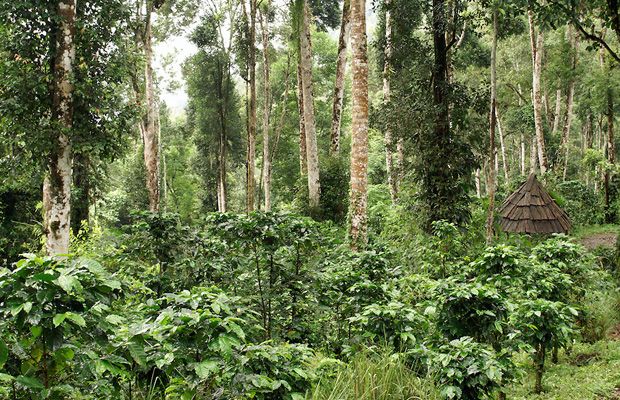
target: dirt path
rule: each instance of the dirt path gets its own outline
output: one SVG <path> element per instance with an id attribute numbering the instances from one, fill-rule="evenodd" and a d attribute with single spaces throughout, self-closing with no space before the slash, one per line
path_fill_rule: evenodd
<path id="1" fill-rule="evenodd" d="M 597 247 L 601 247 L 615 248 L 618 234 L 613 232 L 605 232 L 603 233 L 598 233 L 587 236 L 580 239 L 580 243 L 590 250 L 596 249 Z"/>

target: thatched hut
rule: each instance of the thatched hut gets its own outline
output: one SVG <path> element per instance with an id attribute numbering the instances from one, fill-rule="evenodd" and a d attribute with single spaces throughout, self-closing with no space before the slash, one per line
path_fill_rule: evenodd
<path id="1" fill-rule="evenodd" d="M 567 214 L 563 211 L 546 191 L 537 179 L 535 174 L 532 173 L 524 184 L 523 184 L 512 194 L 506 200 L 499 211 L 501 218 L 500 225 L 503 231 L 512 233 L 535 234 L 567 233 L 571 227 L 571 223 Z"/>

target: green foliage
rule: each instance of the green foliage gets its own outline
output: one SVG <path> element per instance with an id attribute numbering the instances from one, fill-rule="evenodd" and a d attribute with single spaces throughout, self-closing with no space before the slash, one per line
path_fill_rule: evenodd
<path id="1" fill-rule="evenodd" d="M 474 400 L 491 398 L 494 392 L 501 388 L 505 376 L 515 367 L 509 359 L 500 359 L 490 347 L 476 342 L 471 338 L 465 336 L 442 345 L 428 357 L 429 367 L 441 386 L 441 397 L 445 399 L 455 399 Z"/>
<path id="2" fill-rule="evenodd" d="M 1 385 L 17 385 L 19 391 L 30 398 L 75 398 L 82 392 L 88 391 L 88 381 L 93 378 L 91 369 L 86 368 L 94 355 L 91 347 L 105 336 L 101 321 L 121 286 L 120 282 L 112 277 L 101 265 L 92 260 L 80 259 L 62 261 L 30 255 L 17 263 L 14 270 L 0 270 L 0 312 L 2 316 L 0 342 L 0 369 L 6 373 Z M 66 383 L 67 377 L 78 377 Z"/>

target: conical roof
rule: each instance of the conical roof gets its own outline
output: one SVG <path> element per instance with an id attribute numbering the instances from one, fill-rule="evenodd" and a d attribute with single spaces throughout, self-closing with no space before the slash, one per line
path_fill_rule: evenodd
<path id="1" fill-rule="evenodd" d="M 501 218 L 500 225 L 503 231 L 516 233 L 535 234 L 567 233 L 571 227 L 571 223 L 568 216 L 545 190 L 537 179 L 535 174 L 532 173 L 524 184 L 521 185 L 517 191 L 510 195 L 504 203 L 499 211 Z"/>

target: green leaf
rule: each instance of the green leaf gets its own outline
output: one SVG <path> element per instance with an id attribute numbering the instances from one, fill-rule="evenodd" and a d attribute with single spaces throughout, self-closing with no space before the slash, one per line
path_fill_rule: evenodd
<path id="1" fill-rule="evenodd" d="M 61 325 L 64 321 L 66 318 L 66 314 L 64 313 L 62 314 L 58 314 L 53 317 L 53 323 L 55 327 L 57 327 Z"/>
<path id="2" fill-rule="evenodd" d="M 77 325 L 81 327 L 86 327 L 86 324 L 84 318 L 80 315 L 71 312 L 67 312 L 65 317 Z"/>
<path id="3" fill-rule="evenodd" d="M 29 377 L 21 375 L 16 378 L 17 382 L 22 385 L 31 389 L 40 390 L 40 389 L 44 389 L 44 385 L 37 379 L 33 377 Z"/>
<path id="4" fill-rule="evenodd" d="M 211 360 L 208 360 L 195 364 L 194 369 L 198 377 L 203 380 L 208 378 L 211 374 L 219 369 L 216 361 Z"/>
<path id="5" fill-rule="evenodd" d="M 41 335 L 43 328 L 40 326 L 32 326 L 30 329 L 31 335 L 32 333 L 33 338 L 37 338 Z"/>
<path id="6" fill-rule="evenodd" d="M 142 367 L 146 366 L 147 362 L 147 358 L 142 341 L 135 338 L 128 344 L 128 349 L 130 354 L 136 363 Z"/>
<path id="7" fill-rule="evenodd" d="M 0 341 L 0 368 L 1 370 L 8 359 L 8 348 L 4 342 L 2 341 Z"/>
<path id="8" fill-rule="evenodd" d="M 11 382 L 15 380 L 16 379 L 12 376 L 7 374 L 1 373 L 0 374 L 0 382 Z"/>
<path id="9" fill-rule="evenodd" d="M 74 291 L 79 292 L 82 290 L 82 286 L 77 278 L 73 276 L 68 275 L 64 274 L 61 274 L 56 281 L 56 284 L 62 288 L 65 292 L 70 293 Z"/>

